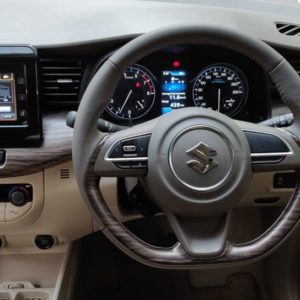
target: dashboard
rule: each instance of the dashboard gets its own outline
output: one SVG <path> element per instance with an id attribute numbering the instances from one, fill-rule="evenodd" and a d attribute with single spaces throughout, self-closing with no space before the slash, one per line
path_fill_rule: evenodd
<path id="1" fill-rule="evenodd" d="M 174 47 L 163 49 L 153 53 L 141 59 L 129 67 L 122 75 L 119 83 L 102 117 L 108 121 L 123 126 L 129 126 L 155 118 L 159 116 L 184 107 L 199 107 L 215 110 L 236 119 L 253 122 L 260 122 L 270 117 L 271 113 L 271 97 L 270 80 L 260 66 L 249 58 L 226 48 L 216 46 L 196 45 L 179 45 Z M 76 95 L 79 99 L 75 102 L 60 102 L 59 107 L 77 109 L 80 98 L 92 77 L 113 51 L 108 52 L 100 58 L 80 60 L 77 67 L 72 60 L 54 60 L 55 67 L 50 59 L 39 58 L 34 48 L 26 46 L 10 47 L 1 47 L 0 58 L 0 131 L 3 137 L 0 145 L 10 147 L 19 146 L 39 146 L 43 138 L 43 129 L 41 124 L 39 95 L 44 101 L 49 95 L 57 99 L 61 96 L 65 100 L 67 96 Z"/>
<path id="2" fill-rule="evenodd" d="M 110 102 L 102 116 L 104 120 L 123 126 L 129 126 L 155 118 L 159 116 L 184 107 L 200 107 L 218 111 L 235 119 L 253 122 L 257 123 L 269 118 L 272 112 L 271 97 L 272 87 L 269 79 L 265 72 L 251 59 L 226 48 L 216 46 L 198 45 L 179 45 L 155 52 L 141 59 L 128 68 L 123 74 Z M 0 130 L 2 134 L 1 147 L 37 147 L 43 142 L 43 134 L 42 121 L 40 115 L 41 111 L 56 111 L 77 109 L 81 97 L 89 82 L 100 67 L 117 48 L 108 51 L 99 57 L 90 56 L 82 58 L 50 58 L 39 57 L 34 48 L 26 46 L 0 48 Z M 51 98 L 65 100 L 58 102 L 44 101 Z M 67 98 L 75 95 L 75 101 L 67 101 Z"/>
<path id="3" fill-rule="evenodd" d="M 268 79 L 262 69 L 252 60 L 228 49 L 212 46 L 204 46 L 182 45 L 159 51 L 148 56 L 131 66 L 124 72 L 104 115 L 105 119 L 125 125 L 130 125 L 156 117 L 184 107 L 199 107 L 216 110 L 233 118 L 256 122 L 266 119 L 270 114 L 270 96 L 268 86 Z M 98 63 L 101 65 L 103 61 Z"/>

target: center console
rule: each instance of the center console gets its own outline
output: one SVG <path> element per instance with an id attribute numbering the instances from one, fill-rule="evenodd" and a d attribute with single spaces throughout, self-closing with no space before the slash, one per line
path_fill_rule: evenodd
<path id="1" fill-rule="evenodd" d="M 0 147 L 22 147 L 38 145 L 42 139 L 41 118 L 39 108 L 37 86 L 37 59 L 35 49 L 29 46 L 0 46 L 0 137 Z"/>

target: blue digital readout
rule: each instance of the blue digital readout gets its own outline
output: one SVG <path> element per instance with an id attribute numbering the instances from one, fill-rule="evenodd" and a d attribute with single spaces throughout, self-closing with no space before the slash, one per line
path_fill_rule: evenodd
<path id="1" fill-rule="evenodd" d="M 185 92 L 186 88 L 186 84 L 185 83 L 171 82 L 167 82 L 169 83 L 164 83 L 162 87 L 162 91 L 165 92 L 170 92 L 174 93 L 181 92 Z"/>
<path id="2" fill-rule="evenodd" d="M 216 79 L 212 81 L 212 83 L 219 84 L 224 84 L 225 82 L 226 81 L 221 78 L 216 78 Z"/>
<path id="3" fill-rule="evenodd" d="M 186 90 L 186 84 L 185 80 L 184 80 L 186 76 L 186 72 L 184 71 L 164 71 L 166 72 L 165 76 L 172 77 L 168 80 L 164 81 L 162 85 L 162 92 L 171 93 L 185 92 Z"/>
<path id="4" fill-rule="evenodd" d="M 162 107 L 161 110 L 162 114 L 165 114 L 172 111 L 173 109 L 170 107 Z"/>
<path id="5" fill-rule="evenodd" d="M 187 87 L 186 80 L 186 71 L 180 70 L 171 70 L 166 71 L 162 71 L 161 92 L 161 113 L 164 114 L 169 112 L 175 109 L 181 108 L 186 106 L 186 91 Z"/>

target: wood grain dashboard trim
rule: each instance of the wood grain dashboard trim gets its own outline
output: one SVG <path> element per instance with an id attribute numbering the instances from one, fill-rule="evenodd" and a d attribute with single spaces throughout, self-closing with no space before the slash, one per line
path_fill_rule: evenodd
<path id="1" fill-rule="evenodd" d="M 0 167 L 0 178 L 26 175 L 38 172 L 44 169 L 71 159 L 72 155 L 71 153 L 73 130 L 66 126 L 65 117 L 66 119 L 66 113 L 58 113 L 54 114 L 48 114 L 43 117 L 43 131 L 44 139 L 42 144 L 40 147 L 16 148 L 7 148 L 2 150 L 6 150 L 6 160 L 4 165 Z"/>

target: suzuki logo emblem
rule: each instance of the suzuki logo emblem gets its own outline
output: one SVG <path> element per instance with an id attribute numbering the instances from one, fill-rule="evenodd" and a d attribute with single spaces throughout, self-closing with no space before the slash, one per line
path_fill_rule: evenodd
<path id="1" fill-rule="evenodd" d="M 187 164 L 190 167 L 194 170 L 202 174 L 203 175 L 207 173 L 210 170 L 218 165 L 218 163 L 213 159 L 210 157 L 217 154 L 217 151 L 213 149 L 204 143 L 200 142 L 192 148 L 186 151 L 186 155 L 187 154 L 193 158 L 193 160 L 188 161 Z"/>

